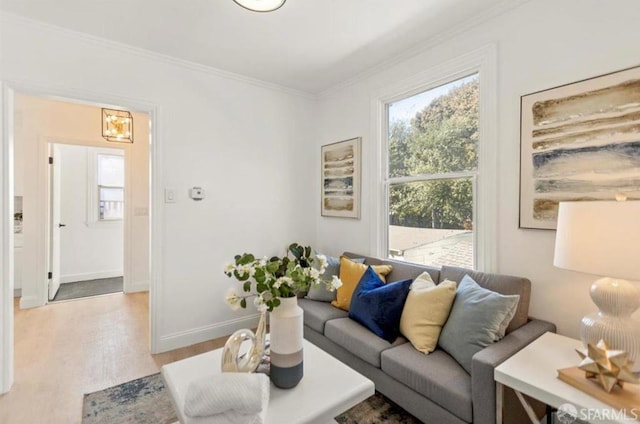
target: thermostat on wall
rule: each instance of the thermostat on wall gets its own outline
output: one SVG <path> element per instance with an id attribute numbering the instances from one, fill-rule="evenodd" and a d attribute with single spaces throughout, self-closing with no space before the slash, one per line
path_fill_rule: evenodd
<path id="1" fill-rule="evenodd" d="M 192 189 L 191 187 L 189 194 L 192 199 L 197 201 L 200 200 L 204 199 L 204 190 L 200 187 L 193 187 Z"/>

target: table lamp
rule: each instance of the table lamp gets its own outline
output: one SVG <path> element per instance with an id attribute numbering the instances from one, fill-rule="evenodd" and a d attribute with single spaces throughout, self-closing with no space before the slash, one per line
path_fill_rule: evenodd
<path id="1" fill-rule="evenodd" d="M 554 263 L 556 267 L 605 277 L 594 282 L 590 290 L 591 299 L 599 307 L 599 312 L 583 317 L 581 324 L 580 333 L 583 344 L 597 344 L 600 339 L 604 339 L 611 349 L 627 351 L 629 359 L 635 361 L 635 370 L 640 364 L 640 322 L 634 320 L 630 317 L 640 305 L 640 291 L 629 280 L 640 281 L 640 201 L 576 201 L 574 202 L 560 202 L 555 245 Z"/>

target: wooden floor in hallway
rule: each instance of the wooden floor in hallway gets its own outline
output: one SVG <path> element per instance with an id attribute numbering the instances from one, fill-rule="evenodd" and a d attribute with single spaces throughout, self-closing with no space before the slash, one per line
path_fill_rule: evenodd
<path id="1" fill-rule="evenodd" d="M 51 304 L 43 307 L 19 311 L 16 301 L 15 310 L 15 366 L 14 383 L 10 392 L 0 397 L 0 424 L 72 424 L 81 422 L 83 394 L 93 392 L 137 378 L 158 372 L 161 365 L 223 346 L 226 338 L 218 339 L 174 351 L 156 355 L 149 354 L 149 324 L 148 293 L 124 294 L 120 293 Z"/>

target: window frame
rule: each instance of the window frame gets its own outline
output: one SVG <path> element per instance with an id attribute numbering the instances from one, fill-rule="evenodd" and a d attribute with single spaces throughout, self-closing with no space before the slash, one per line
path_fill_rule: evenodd
<path id="1" fill-rule="evenodd" d="M 122 226 L 126 212 L 123 208 L 123 219 L 100 219 L 99 174 L 98 159 L 100 155 L 113 156 L 121 156 L 126 167 L 126 159 L 124 150 L 116 148 L 97 148 L 89 147 L 87 153 L 87 227 L 101 227 Z M 122 188 L 124 192 L 124 203 L 126 203 L 126 168 L 125 169 L 125 182 Z M 121 188 L 119 187 L 102 186 L 112 188 Z"/>
<path id="2" fill-rule="evenodd" d="M 375 187 L 372 197 L 373 215 L 371 222 L 371 252 L 380 257 L 388 257 L 389 205 L 389 189 L 391 182 L 400 183 L 425 180 L 425 175 L 389 178 L 388 159 L 388 105 L 398 101 L 477 73 L 480 93 L 479 102 L 479 140 L 477 148 L 478 160 L 477 170 L 457 173 L 435 174 L 427 174 L 428 176 L 447 177 L 458 176 L 467 178 L 473 175 L 474 268 L 488 273 L 497 271 L 497 78 L 497 50 L 495 44 L 490 44 L 469 53 L 450 60 L 391 86 L 380 92 L 372 102 L 372 118 L 375 141 L 373 174 Z"/>

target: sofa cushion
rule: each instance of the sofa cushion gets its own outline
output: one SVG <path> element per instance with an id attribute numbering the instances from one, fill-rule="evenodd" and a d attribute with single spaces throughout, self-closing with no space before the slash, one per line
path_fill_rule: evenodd
<path id="1" fill-rule="evenodd" d="M 340 280 L 342 281 L 343 285 L 337 289 L 336 300 L 331 303 L 333 305 L 348 312 L 353 293 L 361 278 L 368 266 L 364 264 L 354 262 L 348 258 L 342 256 L 340 259 Z M 385 277 L 393 268 L 389 265 L 380 265 L 378 266 L 373 266 L 374 271 L 379 275 L 382 281 L 386 281 Z"/>
<path id="2" fill-rule="evenodd" d="M 399 335 L 400 320 L 405 302 L 412 280 L 408 279 L 385 284 L 375 272 L 370 265 L 362 277 L 353 294 L 349 310 L 349 317 L 363 325 L 378 336 L 392 344 Z"/>
<path id="3" fill-rule="evenodd" d="M 306 297 L 313 300 L 327 302 L 333 302 L 336 298 L 336 290 L 328 291 L 325 284 L 320 283 L 315 285 L 310 286 Z M 325 281 L 331 281 L 332 277 L 335 276 L 339 277 L 340 263 L 340 258 L 328 256 L 326 258 L 327 262 L 327 266 L 321 278 Z M 365 258 L 350 258 L 353 262 L 360 263 L 364 263 Z"/>
<path id="4" fill-rule="evenodd" d="M 420 352 L 427 354 L 433 351 L 436 347 L 441 330 L 449 315 L 456 293 L 456 283 L 451 281 L 442 282 L 438 286 L 420 285 L 417 279 L 413 284 L 405 303 L 400 322 L 400 331 L 411 343 Z"/>
<path id="5" fill-rule="evenodd" d="M 325 323 L 330 320 L 338 318 L 344 318 L 348 316 L 347 312 L 333 306 L 329 303 L 305 299 L 298 299 L 298 305 L 304 310 L 304 324 L 316 331 L 322 334 L 324 333 Z"/>
<path id="6" fill-rule="evenodd" d="M 519 299 L 517 295 L 506 296 L 481 287 L 470 276 L 465 276 L 459 284 L 456 295 L 449 317 L 442 330 L 438 343 L 441 347 L 460 363 L 467 372 L 471 373 L 472 356 L 481 350 L 504 337 L 504 332 L 508 323 L 512 317 Z"/>
<path id="7" fill-rule="evenodd" d="M 472 407 L 471 378 L 459 364 L 445 352 L 439 349 L 428 355 L 423 354 L 415 349 L 409 343 L 386 350 L 381 353 L 381 365 L 382 371 L 454 414 L 466 422 L 472 422 Z"/>
<path id="8" fill-rule="evenodd" d="M 342 318 L 326 321 L 324 335 L 329 339 L 366 362 L 380 369 L 380 355 L 383 351 L 392 347 L 407 343 L 406 339 L 402 337 L 398 337 L 393 344 L 390 343 L 377 336 L 363 326 L 349 318 Z"/>
<path id="9" fill-rule="evenodd" d="M 520 299 L 514 316 L 507 328 L 506 333 L 507 334 L 527 323 L 531 288 L 531 283 L 528 279 L 506 275 L 486 273 L 457 267 L 443 266 L 440 273 L 440 281 L 451 280 L 459 283 L 465 275 L 468 275 L 482 287 L 504 295 L 519 295 Z"/>

